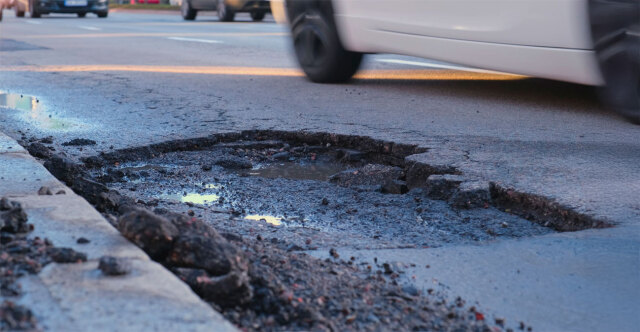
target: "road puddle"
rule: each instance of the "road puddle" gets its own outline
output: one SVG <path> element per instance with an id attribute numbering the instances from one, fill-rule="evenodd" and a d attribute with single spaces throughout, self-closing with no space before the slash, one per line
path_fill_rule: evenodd
<path id="1" fill-rule="evenodd" d="M 283 178 L 295 180 L 309 180 L 326 181 L 333 175 L 347 169 L 346 165 L 333 162 L 308 162 L 289 162 L 261 165 L 244 173 L 250 176 L 254 176 L 273 179 L 276 178 Z"/>
<path id="2" fill-rule="evenodd" d="M 187 192 L 182 194 L 178 193 L 168 194 L 159 195 L 159 198 L 166 199 L 183 203 L 188 203 L 200 205 L 209 205 L 219 202 L 220 196 L 216 194 L 210 193 Z"/>
<path id="3" fill-rule="evenodd" d="M 11 93 L 0 91 L 0 108 L 9 109 L 19 111 L 16 115 L 20 120 L 28 122 L 43 130 L 50 131 L 72 131 L 84 128 L 86 125 L 78 121 L 59 117 L 54 113 L 47 110 L 46 107 L 37 97 Z"/>
<path id="4" fill-rule="evenodd" d="M 269 215 L 264 215 L 255 214 L 251 215 L 248 215 L 244 217 L 245 220 L 256 221 L 262 221 L 275 226 L 280 226 L 282 223 L 282 218 Z"/>

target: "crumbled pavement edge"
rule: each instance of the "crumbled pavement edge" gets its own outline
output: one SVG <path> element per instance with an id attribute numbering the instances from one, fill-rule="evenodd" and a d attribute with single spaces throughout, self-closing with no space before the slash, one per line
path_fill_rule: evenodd
<path id="1" fill-rule="evenodd" d="M 30 308 L 38 321 L 38 327 L 43 330 L 94 331 L 150 330 L 169 329 L 183 331 L 236 331 L 236 328 L 204 302 L 185 284 L 162 266 L 153 261 L 140 249 L 125 239 L 86 201 L 60 182 L 14 140 L 0 132 L 0 196 L 19 203 L 29 215 L 29 221 L 35 228 L 31 235 L 51 239 L 57 246 L 68 247 L 87 254 L 87 262 L 69 265 L 54 263 L 47 265 L 39 274 L 26 276 L 18 280 L 24 294 L 14 303 Z M 129 274 L 109 277 L 98 269 L 99 261 L 104 255 L 126 260 L 130 266 Z M 62 193 L 57 195 L 48 195 L 47 191 L 37 193 L 41 187 L 48 187 L 52 193 Z M 89 242 L 84 241 L 79 238 L 87 238 Z"/>

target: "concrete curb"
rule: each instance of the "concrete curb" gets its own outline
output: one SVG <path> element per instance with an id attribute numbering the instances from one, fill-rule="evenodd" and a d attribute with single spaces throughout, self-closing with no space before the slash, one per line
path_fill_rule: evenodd
<path id="1" fill-rule="evenodd" d="M 194 331 L 236 331 L 235 327 L 199 298 L 189 287 L 158 263 L 153 262 L 143 251 L 128 241 L 114 228 L 87 202 L 55 178 L 14 140 L 0 132 L 0 197 L 8 197 L 21 203 L 35 228 L 32 235 L 50 239 L 56 246 L 68 247 L 87 254 L 88 262 L 80 264 L 49 264 L 39 274 L 19 279 L 25 294 L 16 302 L 31 308 L 36 316 L 40 329 L 54 331 L 152 331 L 159 330 Z M 130 261 L 133 271 L 125 276 L 113 277 L 104 276 L 97 268 L 99 258 L 105 255 L 121 257 Z M 50 187 L 53 193 L 64 192 L 56 195 L 36 195 L 41 186 Z M 91 241 L 86 244 L 77 244 L 81 236 Z"/>

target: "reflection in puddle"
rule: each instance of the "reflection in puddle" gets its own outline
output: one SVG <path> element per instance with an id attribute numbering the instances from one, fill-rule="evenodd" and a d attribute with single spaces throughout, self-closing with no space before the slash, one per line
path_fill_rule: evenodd
<path id="1" fill-rule="evenodd" d="M 300 163 L 291 162 L 282 163 L 272 164 L 250 170 L 247 174 L 251 176 L 255 176 L 267 178 L 283 178 L 297 180 L 310 180 L 327 181 L 329 177 L 346 169 L 344 164 L 328 162 Z"/>
<path id="2" fill-rule="evenodd" d="M 214 194 L 206 194 L 192 193 L 188 193 L 188 194 L 181 197 L 181 202 L 187 203 L 191 203 L 195 204 L 204 205 L 218 201 L 220 197 L 218 195 Z"/>
<path id="3" fill-rule="evenodd" d="M 278 226 L 282 224 L 282 218 L 268 215 L 261 215 L 256 214 L 252 215 L 249 215 L 245 216 L 244 220 L 263 221 L 267 223 L 277 226 Z"/>
<path id="4" fill-rule="evenodd" d="M 218 202 L 220 196 L 216 194 L 205 194 L 193 192 L 183 194 L 168 194 L 160 195 L 159 198 L 167 199 L 184 203 L 190 203 L 200 205 L 209 205 Z"/>
<path id="5" fill-rule="evenodd" d="M 18 115 L 22 120 L 33 123 L 38 127 L 45 130 L 66 131 L 77 129 L 84 126 L 83 124 L 77 121 L 55 117 L 53 113 L 47 111 L 44 105 L 36 97 L 10 93 L 6 93 L 0 90 L 0 108 L 6 108 L 21 111 Z"/>

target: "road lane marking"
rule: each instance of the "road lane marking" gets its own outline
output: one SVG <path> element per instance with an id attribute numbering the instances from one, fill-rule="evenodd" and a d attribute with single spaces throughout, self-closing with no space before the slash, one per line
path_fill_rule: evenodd
<path id="1" fill-rule="evenodd" d="M 101 30 L 100 28 L 89 26 L 78 26 L 79 28 L 93 31 L 97 31 Z"/>
<path id="2" fill-rule="evenodd" d="M 157 33 L 97 33 L 75 34 L 42 34 L 21 36 L 21 38 L 34 39 L 53 39 L 76 38 L 116 38 L 139 37 L 222 37 L 226 36 L 235 37 L 256 37 L 279 36 L 287 36 L 289 33 L 244 33 L 242 32 L 238 33 L 234 32 L 228 33 L 213 33 L 209 32 L 205 33 L 173 33 L 159 32 Z"/>
<path id="3" fill-rule="evenodd" d="M 427 67 L 437 69 L 443 69 L 464 71 L 471 72 L 489 74 L 514 75 L 515 74 L 511 74 L 494 71 L 465 67 L 461 66 L 440 64 L 433 63 L 427 62 L 411 61 L 395 59 L 377 59 L 376 61 L 385 63 L 402 64 L 417 66 L 422 67 Z"/>
<path id="4" fill-rule="evenodd" d="M 42 23 L 43 22 L 30 20 L 26 20 L 23 22 L 30 24 L 41 25 Z"/>
<path id="5" fill-rule="evenodd" d="M 164 66 L 142 65 L 50 65 L 48 66 L 12 66 L 0 67 L 0 72 L 111 72 L 115 71 L 124 72 L 135 72 L 158 73 L 216 75 L 257 76 L 271 76 L 294 77 L 305 76 L 298 68 L 250 67 L 196 66 Z M 355 76 L 356 79 L 375 80 L 411 80 L 428 81 L 445 80 L 496 81 L 515 80 L 526 78 L 525 76 L 480 73 L 446 70 L 439 71 L 425 70 L 378 70 L 364 70 Z"/>
<path id="6" fill-rule="evenodd" d="M 175 37 L 167 37 L 167 39 L 179 41 L 199 42 L 200 43 L 209 43 L 213 44 L 222 43 L 221 41 L 215 40 L 199 39 L 195 38 Z"/>

